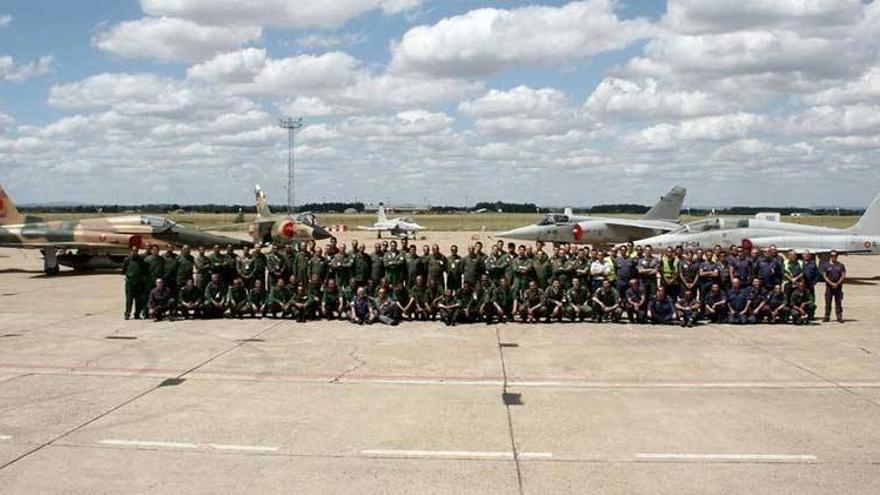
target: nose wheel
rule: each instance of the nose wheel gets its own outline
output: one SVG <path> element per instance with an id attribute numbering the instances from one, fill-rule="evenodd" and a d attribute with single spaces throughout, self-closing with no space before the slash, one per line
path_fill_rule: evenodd
<path id="1" fill-rule="evenodd" d="M 58 262 L 57 252 L 56 248 L 47 247 L 43 249 L 44 263 L 44 273 L 49 276 L 53 276 L 58 274 L 60 272 L 60 268 Z"/>

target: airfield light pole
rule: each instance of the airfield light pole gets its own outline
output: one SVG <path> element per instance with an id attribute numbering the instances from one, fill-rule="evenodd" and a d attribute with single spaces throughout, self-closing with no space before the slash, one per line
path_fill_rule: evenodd
<path id="1" fill-rule="evenodd" d="M 294 153 L 293 151 L 294 147 L 295 131 L 303 127 L 303 122 L 301 117 L 291 118 L 293 117 L 284 117 L 279 119 L 279 126 L 288 131 L 288 169 L 287 192 L 287 214 L 292 213 L 294 197 Z"/>

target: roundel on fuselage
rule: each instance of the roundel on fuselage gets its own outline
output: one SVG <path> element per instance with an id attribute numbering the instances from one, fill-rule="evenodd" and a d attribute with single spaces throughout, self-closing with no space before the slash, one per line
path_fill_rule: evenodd
<path id="1" fill-rule="evenodd" d="M 140 235 L 132 235 L 129 239 L 129 247 L 132 248 L 136 248 L 134 247 L 140 248 L 142 247 L 143 241 Z"/>
<path id="2" fill-rule="evenodd" d="M 749 252 L 753 249 L 754 245 L 754 244 L 750 239 L 746 238 L 744 238 L 741 243 L 741 246 L 744 251 L 749 251 Z"/>
<path id="3" fill-rule="evenodd" d="M 572 229 L 573 236 L 576 242 L 577 241 L 581 241 L 584 235 L 584 231 L 580 224 L 575 224 L 573 228 Z"/>
<path id="4" fill-rule="evenodd" d="M 287 221 L 282 225 L 281 231 L 282 235 L 288 238 L 292 238 L 295 233 L 295 223 L 291 221 Z"/>

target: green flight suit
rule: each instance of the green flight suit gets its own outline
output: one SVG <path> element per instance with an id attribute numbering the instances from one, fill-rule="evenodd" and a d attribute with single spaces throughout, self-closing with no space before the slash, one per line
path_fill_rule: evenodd
<path id="1" fill-rule="evenodd" d="M 352 253 L 352 260 L 353 264 L 352 273 L 352 278 L 360 285 L 364 284 L 370 277 L 370 257 L 365 253 L 358 253 Z"/>
<path id="2" fill-rule="evenodd" d="M 447 266 L 446 287 L 455 291 L 459 290 L 462 285 L 462 278 L 463 274 L 462 269 L 462 258 L 458 254 L 454 255 L 450 255 L 447 259 Z"/>
<path id="3" fill-rule="evenodd" d="M 552 270 L 549 260 L 546 256 L 538 256 L 532 261 L 532 265 L 539 288 L 544 289 L 548 286 Z"/>
<path id="4" fill-rule="evenodd" d="M 194 263 L 196 274 L 195 282 L 197 287 L 204 292 L 205 287 L 211 279 L 211 274 L 213 271 L 213 267 L 211 259 L 207 256 L 198 255 L 194 259 Z"/>
<path id="5" fill-rule="evenodd" d="M 386 282 L 393 286 L 399 282 L 404 281 L 406 269 L 406 262 L 403 253 L 397 251 L 396 253 L 389 250 L 383 257 L 383 265 L 385 273 Z"/>
<path id="6" fill-rule="evenodd" d="M 354 262 L 352 255 L 339 252 L 334 255 L 330 263 L 330 266 L 333 272 L 335 280 L 338 286 L 343 287 L 349 285 L 351 279 Z"/>
<path id="7" fill-rule="evenodd" d="M 146 268 L 143 259 L 139 256 L 128 255 L 123 262 L 123 272 L 125 279 L 125 305 L 124 316 L 128 318 L 134 306 L 135 317 L 139 319 L 146 310 L 146 299 L 145 294 L 148 294 L 145 283 L 145 274 Z"/>
<path id="8" fill-rule="evenodd" d="M 176 282 L 178 287 L 184 287 L 187 280 L 193 278 L 194 262 L 194 258 L 190 253 L 189 255 L 181 253 L 177 258 Z"/>
<path id="9" fill-rule="evenodd" d="M 532 266 L 532 262 L 527 256 L 518 256 L 510 263 L 513 267 L 514 271 L 512 289 L 515 295 L 517 296 L 528 287 L 528 283 L 534 278 L 534 271 Z"/>
<path id="10" fill-rule="evenodd" d="M 464 280 L 469 282 L 472 286 L 476 286 L 485 269 L 483 261 L 480 257 L 475 255 L 473 256 L 468 255 L 462 258 L 462 272 Z"/>
<path id="11" fill-rule="evenodd" d="M 385 276 L 384 265 L 384 255 L 379 253 L 374 252 L 369 254 L 370 266 L 370 275 L 369 279 L 377 283 Z"/>
<path id="12" fill-rule="evenodd" d="M 411 287 L 415 286 L 415 280 L 418 275 L 420 275 L 421 269 L 421 259 L 418 255 L 414 255 L 410 253 L 406 253 L 404 256 L 406 268 L 406 278 L 407 286 Z"/>
<path id="13" fill-rule="evenodd" d="M 436 283 L 438 287 L 445 287 L 444 275 L 446 271 L 447 263 L 446 257 L 441 254 L 436 255 L 432 254 L 426 259 L 424 263 L 426 267 L 426 278 L 428 283 L 432 282 Z"/>

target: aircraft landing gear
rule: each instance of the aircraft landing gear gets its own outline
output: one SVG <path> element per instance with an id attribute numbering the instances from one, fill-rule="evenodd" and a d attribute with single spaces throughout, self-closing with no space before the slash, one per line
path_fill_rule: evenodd
<path id="1" fill-rule="evenodd" d="M 60 271 L 58 260 L 57 252 L 56 248 L 48 247 L 43 249 L 44 263 L 44 271 L 46 275 L 51 276 L 57 275 Z"/>

